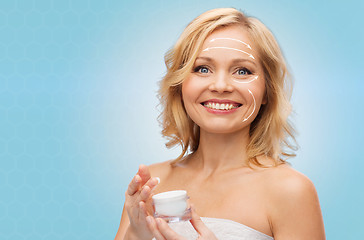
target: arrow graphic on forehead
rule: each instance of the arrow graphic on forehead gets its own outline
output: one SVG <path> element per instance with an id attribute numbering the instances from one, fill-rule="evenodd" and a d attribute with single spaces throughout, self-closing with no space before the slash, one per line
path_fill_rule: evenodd
<path id="1" fill-rule="evenodd" d="M 249 48 L 250 49 L 252 49 L 250 45 L 240 40 L 231 38 L 215 38 L 211 40 L 210 41 L 210 42 L 214 42 L 216 40 L 230 40 L 239 42 L 243 44 Z"/>
<path id="2" fill-rule="evenodd" d="M 255 59 L 253 55 L 242 50 L 233 48 L 225 47 L 209 47 L 205 49 L 204 48 L 203 52 L 208 51 L 212 49 L 226 49 L 238 51 L 248 55 L 250 58 Z"/>
<path id="3" fill-rule="evenodd" d="M 256 106 L 256 102 L 255 98 L 253 94 L 250 90 L 249 88 L 248 90 L 250 94 L 251 94 L 254 101 L 254 108 L 252 112 L 248 117 L 243 120 L 243 122 L 247 121 L 252 115 L 254 113 Z"/>

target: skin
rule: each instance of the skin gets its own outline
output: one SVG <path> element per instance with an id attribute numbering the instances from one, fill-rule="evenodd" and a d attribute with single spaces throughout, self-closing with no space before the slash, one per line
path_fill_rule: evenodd
<path id="1" fill-rule="evenodd" d="M 198 150 L 176 166 L 171 166 L 169 161 L 148 166 L 141 165 L 138 172 L 130 184 L 126 194 L 126 200 L 119 229 L 115 239 L 150 239 L 154 236 L 157 240 L 162 239 L 184 239 L 171 230 L 163 220 L 153 218 L 151 208 L 151 196 L 156 193 L 179 189 L 186 189 L 194 207 L 192 224 L 200 235 L 199 239 L 215 239 L 213 233 L 204 225 L 199 216 L 228 219 L 241 223 L 279 240 L 292 239 L 325 239 L 324 226 L 318 198 L 314 185 L 309 179 L 286 164 L 268 168 L 255 167 L 249 168 L 242 160 L 246 159 L 246 147 L 249 142 L 249 126 L 256 116 L 261 105 L 266 103 L 265 94 L 264 75 L 253 43 L 243 28 L 236 26 L 231 26 L 214 31 L 205 41 L 202 49 L 213 46 L 221 46 L 240 49 L 251 53 L 255 58 L 253 62 L 243 61 L 236 63 L 234 59 L 248 59 L 248 55 L 241 52 L 222 48 L 201 52 L 195 66 L 207 66 L 209 71 L 201 70 L 192 72 L 182 85 L 182 93 L 186 111 L 193 121 L 200 126 L 200 144 Z M 234 113 L 223 115 L 214 114 L 207 111 L 200 103 L 210 99 L 229 99 L 242 104 Z M 239 68 L 248 68 L 257 79 L 249 83 L 240 83 L 234 79 L 241 78 Z M 231 38 L 240 40 L 250 45 L 253 49 L 249 49 L 234 41 L 224 40 L 209 42 L 212 38 Z M 256 157 L 260 163 L 267 165 L 273 164 L 273 160 L 265 156 Z M 254 108 L 254 104 L 248 89 L 252 92 L 256 100 L 256 109 L 246 122 L 242 120 L 249 116 Z M 159 177 L 161 181 L 159 185 L 154 177 Z"/>

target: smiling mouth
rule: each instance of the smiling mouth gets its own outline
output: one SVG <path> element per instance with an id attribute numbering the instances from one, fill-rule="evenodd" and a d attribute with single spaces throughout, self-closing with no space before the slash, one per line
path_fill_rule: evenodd
<path id="1" fill-rule="evenodd" d="M 226 111 L 238 108 L 242 106 L 242 104 L 236 103 L 222 103 L 208 102 L 204 102 L 200 104 L 207 108 L 217 110 L 224 110 Z"/>

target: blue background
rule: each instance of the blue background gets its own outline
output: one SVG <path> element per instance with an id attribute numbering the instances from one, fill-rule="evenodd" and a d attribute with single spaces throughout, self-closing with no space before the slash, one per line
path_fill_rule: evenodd
<path id="1" fill-rule="evenodd" d="M 157 119 L 158 114 L 157 83 L 165 72 L 163 56 L 189 22 L 204 11 L 219 7 L 235 7 L 263 21 L 277 37 L 295 78 L 295 87 L 292 102 L 296 113 L 293 118 L 299 132 L 298 141 L 301 147 L 296 158 L 290 161 L 295 168 L 305 174 L 314 182 L 319 195 L 328 239 L 362 239 L 363 215 L 363 146 L 364 100 L 363 50 L 364 34 L 363 1 L 233 1 L 229 0 L 219 1 L 158 1 L 82 0 L 27 1 L 0 0 L 0 239 L 113 239 L 118 228 L 126 187 L 140 163 L 148 164 L 175 158 L 181 149 L 166 150 Z"/>

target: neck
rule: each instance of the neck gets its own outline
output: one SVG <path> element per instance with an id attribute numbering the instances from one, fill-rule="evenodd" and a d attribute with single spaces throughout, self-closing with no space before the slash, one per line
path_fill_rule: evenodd
<path id="1" fill-rule="evenodd" d="M 246 149 L 249 142 L 249 127 L 240 130 L 233 133 L 226 134 L 222 133 L 210 133 L 200 129 L 200 139 L 199 146 L 195 154 L 195 161 L 196 167 L 201 169 L 207 173 L 211 174 L 217 171 L 222 171 L 236 168 L 246 166 L 245 160 L 247 159 Z"/>

